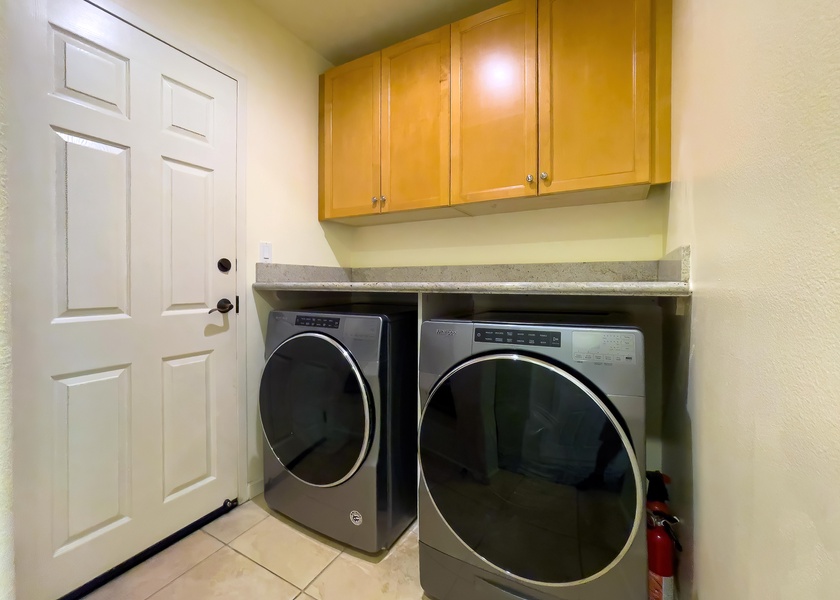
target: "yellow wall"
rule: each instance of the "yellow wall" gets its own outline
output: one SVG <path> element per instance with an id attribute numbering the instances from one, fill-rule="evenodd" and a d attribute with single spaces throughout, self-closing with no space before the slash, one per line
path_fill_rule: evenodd
<path id="1" fill-rule="evenodd" d="M 357 228 L 349 244 L 350 262 L 353 267 L 556 262 L 633 260 L 657 260 L 662 258 L 668 217 L 668 191 L 666 186 L 656 186 L 645 201 L 571 207 L 534 211 Z"/>
<path id="2" fill-rule="evenodd" d="M 840 1 L 819 0 L 803 3 L 761 0 L 675 0 L 674 57 L 674 169 L 668 247 L 691 243 L 694 294 L 687 407 L 694 453 L 695 575 L 681 597 L 708 600 L 825 600 L 837 598 L 840 574 L 840 269 Z"/>
<path id="3" fill-rule="evenodd" d="M 12 506 L 12 476 L 11 353 L 11 336 L 9 315 L 10 293 L 6 244 L 8 199 L 6 188 L 6 159 L 5 124 L 6 104 L 5 95 L 6 75 L 6 57 L 10 55 L 6 50 L 6 29 L 5 2 L 0 2 L 0 308 L 0 382 L 0 600 L 14 599 L 13 529 Z"/>
<path id="4" fill-rule="evenodd" d="M 313 264 L 336 266 L 341 262 L 348 233 L 340 226 L 322 228 L 317 222 L 317 185 L 318 75 L 329 67 L 329 63 L 279 25 L 261 9 L 246 1 L 218 0 L 114 0 L 149 24 L 166 40 L 210 55 L 243 74 L 247 83 L 246 118 L 246 165 L 247 255 L 240 258 L 240 268 L 247 269 L 249 290 L 244 290 L 248 332 L 247 366 L 249 481 L 256 482 L 262 478 L 260 433 L 257 414 L 259 381 L 263 362 L 265 313 L 270 308 L 251 292 L 260 241 L 272 241 L 274 262 Z"/>

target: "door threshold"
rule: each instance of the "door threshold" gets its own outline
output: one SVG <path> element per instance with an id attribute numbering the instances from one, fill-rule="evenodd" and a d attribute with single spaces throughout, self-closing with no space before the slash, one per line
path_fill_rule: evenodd
<path id="1" fill-rule="evenodd" d="M 58 600 L 78 600 L 89 594 L 164 550 L 218 518 L 234 509 L 238 504 L 238 499 L 228 499 L 217 509 L 200 518 L 116 566 L 63 596 Z"/>

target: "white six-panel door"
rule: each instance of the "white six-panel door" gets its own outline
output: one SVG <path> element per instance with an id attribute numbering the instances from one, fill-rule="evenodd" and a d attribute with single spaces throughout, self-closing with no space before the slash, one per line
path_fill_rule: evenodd
<path id="1" fill-rule="evenodd" d="M 236 120 L 237 82 L 82 0 L 13 1 L 16 61 L 25 63 L 26 77 L 16 77 L 11 184 L 12 194 L 15 509 L 18 597 L 36 600 L 63 595 L 237 496 L 236 314 L 207 313 L 222 297 L 236 301 L 235 272 L 221 273 L 216 262 L 225 257 L 235 264 Z"/>

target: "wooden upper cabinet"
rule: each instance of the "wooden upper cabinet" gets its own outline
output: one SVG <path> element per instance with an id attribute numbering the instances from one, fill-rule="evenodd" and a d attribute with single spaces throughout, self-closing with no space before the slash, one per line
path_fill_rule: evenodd
<path id="1" fill-rule="evenodd" d="M 652 52 L 654 56 L 652 110 L 652 129 L 651 184 L 657 184 L 671 182 L 671 112 L 672 62 L 672 21 L 673 17 L 672 0 L 653 0 L 653 17 L 654 27 Z"/>
<path id="2" fill-rule="evenodd" d="M 532 196 L 537 193 L 537 115 L 536 48 L 537 24 L 535 0 L 514 0 L 452 24 L 452 205 L 487 200 Z"/>
<path id="3" fill-rule="evenodd" d="M 376 52 L 330 70 L 324 74 L 322 83 L 323 109 L 321 132 L 323 139 L 321 150 L 322 169 L 320 218 L 325 219 L 379 212 L 380 174 L 380 53 Z"/>
<path id="4" fill-rule="evenodd" d="M 382 162 L 381 169 L 383 212 L 449 205 L 450 169 L 450 25 L 388 48 L 382 51 L 382 125 L 381 140 Z"/>
<path id="5" fill-rule="evenodd" d="M 539 146 L 540 194 L 651 182 L 651 78 L 652 0 L 539 0 L 539 47 L 540 141 Z"/>
<path id="6" fill-rule="evenodd" d="M 321 219 L 336 219 L 355 224 L 377 223 L 466 213 L 472 214 L 646 198 L 650 185 L 670 181 L 671 0 L 514 0 L 328 71 L 322 78 L 319 187 Z"/>

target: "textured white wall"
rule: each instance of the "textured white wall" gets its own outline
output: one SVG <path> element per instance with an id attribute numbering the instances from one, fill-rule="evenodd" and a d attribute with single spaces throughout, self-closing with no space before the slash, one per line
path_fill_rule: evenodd
<path id="1" fill-rule="evenodd" d="M 11 355 L 10 290 L 7 247 L 7 212 L 8 200 L 6 186 L 6 161 L 7 153 L 5 132 L 6 102 L 5 96 L 6 76 L 6 60 L 10 54 L 7 50 L 5 2 L 0 2 L 0 600 L 14 599 L 13 527 L 12 508 L 12 472 Z"/>
<path id="2" fill-rule="evenodd" d="M 674 55 L 674 167 L 668 247 L 691 243 L 694 294 L 688 406 L 694 447 L 695 579 L 681 597 L 708 600 L 820 600 L 837 598 L 840 568 L 840 267 L 840 6 L 838 0 L 813 0 L 807 4 L 778 0 L 675 0 Z"/>

